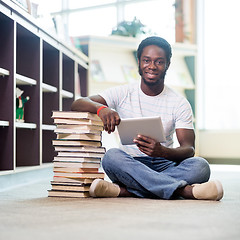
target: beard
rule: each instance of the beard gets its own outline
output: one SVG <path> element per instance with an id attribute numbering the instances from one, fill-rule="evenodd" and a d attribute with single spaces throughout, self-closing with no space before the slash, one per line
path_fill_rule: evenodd
<path id="1" fill-rule="evenodd" d="M 152 82 L 148 82 L 143 76 L 143 73 L 139 66 L 138 70 L 139 74 L 142 78 L 143 82 L 144 80 L 145 85 L 149 86 L 153 86 L 157 85 L 162 82 L 164 82 L 164 81 L 166 74 L 167 70 L 166 70 L 161 74 L 157 80 L 157 81 Z"/>

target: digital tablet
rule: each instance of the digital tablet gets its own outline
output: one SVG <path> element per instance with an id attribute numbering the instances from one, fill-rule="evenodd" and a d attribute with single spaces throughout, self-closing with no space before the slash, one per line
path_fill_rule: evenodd
<path id="1" fill-rule="evenodd" d="M 117 127 L 119 135 L 122 145 L 127 145 L 134 144 L 133 139 L 137 137 L 138 133 L 139 134 L 152 138 L 159 142 L 165 142 L 166 140 L 162 123 L 161 118 L 162 117 L 157 116 L 155 117 L 149 117 L 135 118 L 121 119 L 120 123 Z"/>

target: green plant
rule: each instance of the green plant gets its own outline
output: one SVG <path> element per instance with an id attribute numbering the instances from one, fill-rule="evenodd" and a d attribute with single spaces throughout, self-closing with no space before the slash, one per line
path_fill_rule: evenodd
<path id="1" fill-rule="evenodd" d="M 140 20 L 138 20 L 135 16 L 133 20 L 134 21 L 123 21 L 118 24 L 112 31 L 111 35 L 116 35 L 132 37 L 136 37 L 142 34 L 145 34 L 150 31 L 148 30 L 147 30 L 145 25 L 142 24 Z"/>

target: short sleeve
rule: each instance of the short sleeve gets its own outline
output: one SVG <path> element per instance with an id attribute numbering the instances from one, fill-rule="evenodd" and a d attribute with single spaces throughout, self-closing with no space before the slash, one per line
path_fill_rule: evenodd
<path id="1" fill-rule="evenodd" d="M 175 114 L 175 129 L 183 128 L 190 129 L 194 129 L 193 122 L 193 115 L 191 106 L 189 102 L 184 98 L 183 98 L 178 105 Z"/>
<path id="2" fill-rule="evenodd" d="M 123 98 L 126 97 L 127 93 L 127 85 L 121 85 L 123 86 L 119 86 L 107 89 L 100 93 L 99 95 L 103 97 L 105 100 L 107 104 L 110 108 L 117 109 L 117 106 L 119 106 Z"/>

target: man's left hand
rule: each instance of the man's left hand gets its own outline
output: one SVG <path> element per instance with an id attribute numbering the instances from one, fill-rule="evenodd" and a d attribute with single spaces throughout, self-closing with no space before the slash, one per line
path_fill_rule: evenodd
<path id="1" fill-rule="evenodd" d="M 161 157 L 161 154 L 163 146 L 160 143 L 153 139 L 152 138 L 141 135 L 138 135 L 134 140 L 134 144 L 135 142 L 140 151 L 151 157 Z"/>

